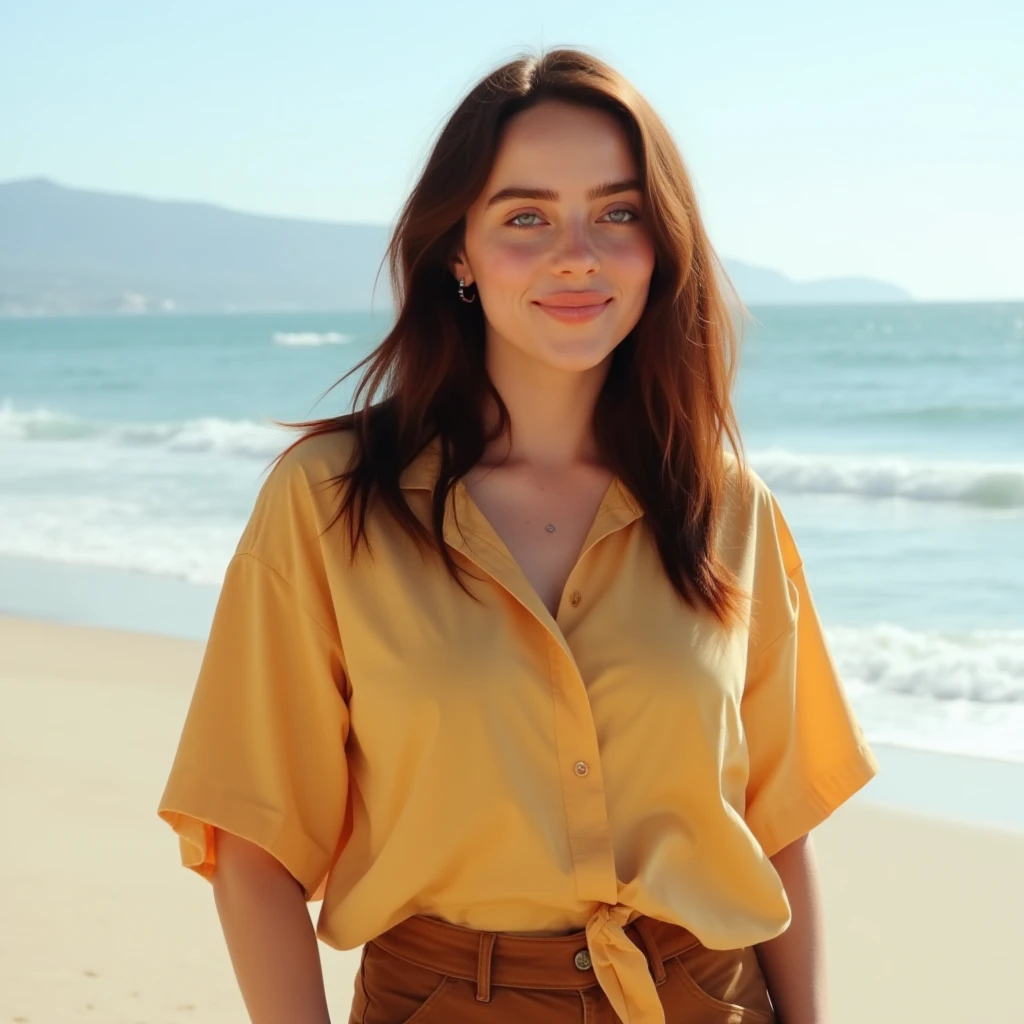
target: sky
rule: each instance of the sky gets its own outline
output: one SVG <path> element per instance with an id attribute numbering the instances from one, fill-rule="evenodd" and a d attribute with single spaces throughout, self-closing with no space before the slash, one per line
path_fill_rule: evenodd
<path id="1" fill-rule="evenodd" d="M 1019 0 L 806 2 L 661 0 L 447 4 L 402 0 L 145 2 L 0 0 L 0 181 L 41 176 L 75 187 L 168 199 L 200 200 L 245 211 L 346 222 L 392 223 L 446 117 L 479 77 L 522 52 L 563 45 L 581 46 L 615 66 L 648 98 L 668 126 L 695 182 L 703 218 L 719 255 L 777 269 L 798 280 L 863 274 L 902 285 L 917 299 L 943 301 L 1024 299 L 1024 4 Z"/>

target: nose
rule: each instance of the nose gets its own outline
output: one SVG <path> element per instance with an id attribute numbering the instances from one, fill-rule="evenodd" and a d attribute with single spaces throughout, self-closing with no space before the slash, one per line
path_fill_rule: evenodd
<path id="1" fill-rule="evenodd" d="M 588 230 L 588 226 L 584 220 L 570 220 L 558 234 L 555 244 L 554 260 L 556 272 L 567 273 L 587 273 L 596 271 L 600 266 L 600 260 L 596 246 Z"/>

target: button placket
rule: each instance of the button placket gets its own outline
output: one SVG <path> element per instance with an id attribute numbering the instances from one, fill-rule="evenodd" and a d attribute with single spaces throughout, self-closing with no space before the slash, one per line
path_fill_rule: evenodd
<path id="1" fill-rule="evenodd" d="M 575 878 L 577 899 L 613 904 L 619 896 L 604 787 L 600 784 L 599 750 L 595 726 L 585 685 L 572 659 L 553 644 L 549 648 L 549 664 L 555 715 L 555 736 L 564 786 L 567 833 Z"/>

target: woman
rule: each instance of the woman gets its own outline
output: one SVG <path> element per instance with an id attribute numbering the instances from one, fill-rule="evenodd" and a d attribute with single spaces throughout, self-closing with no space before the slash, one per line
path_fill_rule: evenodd
<path id="1" fill-rule="evenodd" d="M 808 833 L 878 770 L 835 674 L 792 536 L 772 492 L 722 441 L 740 449 L 730 397 L 736 347 L 724 276 L 706 238 L 687 173 L 666 129 L 636 91 L 608 66 L 580 51 L 561 50 L 504 64 L 477 85 L 449 119 L 400 218 L 390 250 L 398 322 L 370 358 L 350 416 L 310 423 L 269 474 L 225 579 L 196 689 L 159 813 L 179 833 L 183 863 L 210 879 L 239 985 L 253 1022 L 329 1020 L 308 900 L 323 899 L 316 934 L 336 949 L 364 947 L 349 1022 L 600 1022 L 825 1021 L 820 902 Z"/>

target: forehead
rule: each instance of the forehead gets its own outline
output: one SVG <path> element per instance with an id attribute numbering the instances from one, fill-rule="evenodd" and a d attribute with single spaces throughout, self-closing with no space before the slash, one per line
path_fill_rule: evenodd
<path id="1" fill-rule="evenodd" d="M 602 110 L 553 101 L 546 101 L 516 115 L 505 126 L 488 182 L 488 189 L 512 185 L 559 188 L 560 184 L 582 190 L 607 180 L 636 176 L 637 168 L 625 131 L 613 115 Z"/>

